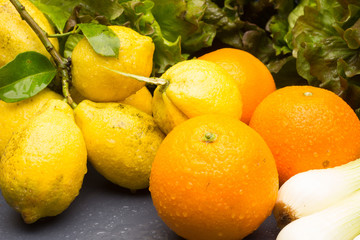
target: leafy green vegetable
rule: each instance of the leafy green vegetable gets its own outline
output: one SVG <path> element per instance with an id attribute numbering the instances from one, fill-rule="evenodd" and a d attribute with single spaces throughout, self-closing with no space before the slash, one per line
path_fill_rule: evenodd
<path id="1" fill-rule="evenodd" d="M 359 89 L 360 71 L 360 2 L 356 0 L 305 0 L 299 1 L 299 5 L 289 3 L 284 0 L 276 0 L 278 12 L 271 19 L 268 24 L 276 51 L 277 55 L 268 66 L 270 66 L 278 71 L 282 70 L 285 62 L 278 59 L 288 59 L 292 58 L 296 59 L 296 73 L 308 82 L 308 84 L 328 89 L 342 97 L 355 109 L 360 107 L 360 93 Z"/>
<path id="2" fill-rule="evenodd" d="M 199 51 L 213 46 L 215 40 L 222 43 L 223 46 L 230 46 L 247 50 L 265 62 L 270 60 L 275 54 L 270 37 L 263 28 L 249 21 L 261 20 L 265 26 L 264 14 L 271 6 L 270 1 L 260 0 L 255 2 L 250 0 L 244 1 L 229 0 L 225 1 L 193 0 L 170 1 L 166 0 L 125 0 L 119 2 L 124 10 L 120 16 L 112 21 L 113 24 L 125 25 L 130 27 L 141 33 L 152 37 L 156 47 L 154 58 L 154 74 L 163 73 L 168 67 L 191 56 L 195 56 Z M 256 11 L 259 15 L 256 14 L 249 16 L 247 20 L 243 10 L 245 7 Z M 244 20 L 240 19 L 244 15 Z"/>
<path id="3" fill-rule="evenodd" d="M 122 25 L 128 26 L 140 33 L 148 36 L 152 37 L 155 45 L 154 62 L 154 73 L 162 73 L 169 67 L 180 61 L 187 59 L 187 54 L 182 54 L 181 47 L 181 36 L 179 36 L 173 41 L 166 39 L 163 35 L 162 30 L 159 24 L 152 13 L 152 10 L 155 4 L 151 1 L 124 1 L 120 4 L 123 7 L 124 11 L 120 17 L 113 21 L 113 24 Z"/>
<path id="4" fill-rule="evenodd" d="M 41 54 L 36 52 L 25 52 L 20 54 L 12 61 L 0 68 L 0 99 L 6 102 L 16 102 L 31 97 L 35 95 L 48 86 L 48 85 L 56 75 L 56 69 L 49 60 L 48 58 Z"/>
<path id="5" fill-rule="evenodd" d="M 272 1 L 266 0 L 251 1 L 249 0 L 238 1 L 234 0 L 216 1 L 207 0 L 207 7 L 203 19 L 203 21 L 216 27 L 216 34 L 215 39 L 219 40 L 227 46 L 242 49 L 251 53 L 266 64 L 273 58 L 275 57 L 275 49 L 273 48 L 273 44 L 268 32 L 264 29 L 267 22 L 274 13 L 274 7 Z"/>
<path id="6" fill-rule="evenodd" d="M 95 51 L 97 53 L 103 56 L 113 57 L 117 57 L 119 53 L 120 43 L 119 39 L 115 33 L 109 28 L 107 26 L 95 23 L 83 23 L 77 25 L 81 30 L 89 42 L 92 47 Z"/>
<path id="7" fill-rule="evenodd" d="M 96 1 L 90 0 L 31 0 L 31 2 L 35 4 L 54 24 L 57 28 L 58 32 L 62 33 L 67 22 L 75 7 L 80 5 L 86 10 L 93 13 L 97 16 L 102 15 L 106 17 L 111 20 L 116 18 L 123 12 L 117 1 L 109 0 Z"/>
<path id="8" fill-rule="evenodd" d="M 31 0 L 39 5 L 60 31 L 66 21 L 65 32 L 78 24 L 95 22 L 104 24 L 125 25 L 145 35 L 152 37 L 156 47 L 154 58 L 154 68 L 153 75 L 161 74 L 169 67 L 178 62 L 213 49 L 217 47 L 233 47 L 245 50 L 253 54 L 266 64 L 274 76 L 278 87 L 296 84 L 308 84 L 329 89 L 345 99 L 354 108 L 360 108 L 360 56 L 360 2 L 356 0 L 211 0 L 122 0 L 116 1 L 108 0 L 100 1 L 84 0 L 66 1 L 54 0 Z M 64 55 L 69 56 L 79 37 L 71 37 L 66 41 Z M 68 22 L 65 18 L 71 13 Z M 60 9 L 66 12 L 63 16 Z"/>
<path id="9" fill-rule="evenodd" d="M 95 22 L 107 25 L 111 24 L 128 26 L 145 35 L 152 37 L 156 47 L 154 58 L 154 75 L 163 73 L 169 67 L 180 61 L 184 60 L 191 56 L 195 56 L 201 50 L 213 47 L 214 41 L 220 42 L 224 46 L 230 46 L 243 49 L 250 52 L 267 64 L 275 55 L 275 51 L 272 46 L 272 41 L 265 27 L 266 22 L 274 13 L 273 5 L 271 0 L 227 0 L 223 1 L 213 0 L 123 0 L 116 1 L 110 0 L 99 1 L 84 0 L 31 0 L 41 8 L 41 9 L 57 27 L 59 33 L 69 31 L 78 24 Z M 65 54 L 72 55 L 68 48 Z M 62 45 L 61 50 L 66 48 Z"/>
<path id="10" fill-rule="evenodd" d="M 156 20 L 161 27 L 162 34 L 167 39 L 171 41 L 176 41 L 179 36 L 181 35 L 182 47 L 185 52 L 190 53 L 200 50 L 202 48 L 211 46 L 213 40 L 216 34 L 216 27 L 203 21 L 202 18 L 207 7 L 206 1 L 204 0 L 191 1 L 179 0 L 153 0 L 154 6 L 152 12 Z"/>
<path id="11" fill-rule="evenodd" d="M 360 30 L 360 2 L 354 1 L 355 4 L 348 3 L 338 0 L 328 0 L 326 1 L 317 2 L 316 7 L 306 6 L 304 9 L 304 14 L 298 18 L 292 30 L 293 39 L 292 43 L 294 47 L 293 51 L 296 55 L 297 59 L 297 69 L 300 75 L 307 80 L 309 84 L 329 89 L 339 95 L 344 97 L 348 94 L 347 91 L 350 81 L 355 80 L 351 78 L 359 78 L 360 70 L 360 50 L 359 46 L 360 40 L 360 34 L 358 34 Z"/>

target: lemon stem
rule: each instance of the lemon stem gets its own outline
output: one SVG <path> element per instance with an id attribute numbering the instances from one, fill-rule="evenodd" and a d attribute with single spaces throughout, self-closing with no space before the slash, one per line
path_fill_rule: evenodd
<path id="1" fill-rule="evenodd" d="M 203 136 L 202 142 L 203 141 L 207 143 L 211 143 L 214 142 L 217 138 L 217 134 L 210 132 L 206 132 Z"/>
<path id="2" fill-rule="evenodd" d="M 40 40 L 54 60 L 58 70 L 59 75 L 61 78 L 63 96 L 65 97 L 65 100 L 72 108 L 76 108 L 76 104 L 71 97 L 69 89 L 70 76 L 69 71 L 69 67 L 70 65 L 68 59 L 64 58 L 57 52 L 52 43 L 48 40 L 48 35 L 36 22 L 30 15 L 26 10 L 24 6 L 17 0 L 9 0 L 14 6 L 20 15 L 22 19 L 26 21 L 27 23 L 37 35 Z"/>
<path id="3" fill-rule="evenodd" d="M 162 86 L 170 84 L 169 83 L 169 81 L 161 78 L 153 78 L 141 76 L 133 74 L 123 72 L 116 70 L 103 66 L 102 67 L 107 69 L 111 71 L 124 76 L 133 78 L 139 81 L 145 82 L 151 84 L 158 85 Z"/>

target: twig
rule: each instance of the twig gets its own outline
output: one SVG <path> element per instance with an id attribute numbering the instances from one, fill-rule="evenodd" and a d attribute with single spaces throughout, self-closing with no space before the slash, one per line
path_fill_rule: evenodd
<path id="1" fill-rule="evenodd" d="M 75 34 L 75 33 L 79 33 L 80 32 L 80 28 L 76 28 L 76 25 L 73 31 L 72 31 L 60 34 L 47 34 L 47 38 L 57 38 L 64 37 Z"/>
<path id="2" fill-rule="evenodd" d="M 38 25 L 25 9 L 25 7 L 17 0 L 9 0 L 14 6 L 19 13 L 22 19 L 26 21 L 27 23 L 37 35 L 43 44 L 54 60 L 59 72 L 61 77 L 62 87 L 63 94 L 67 103 L 73 108 L 75 108 L 76 104 L 71 97 L 69 90 L 70 75 L 68 69 L 68 60 L 60 55 L 48 38 L 48 34 Z"/>

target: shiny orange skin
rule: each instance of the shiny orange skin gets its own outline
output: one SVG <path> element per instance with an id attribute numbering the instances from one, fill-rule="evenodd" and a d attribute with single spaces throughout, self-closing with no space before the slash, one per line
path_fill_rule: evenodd
<path id="1" fill-rule="evenodd" d="M 214 62 L 224 68 L 235 80 L 242 96 L 243 106 L 243 112 L 241 118 L 242 121 L 248 124 L 255 108 L 267 95 L 276 90 L 275 82 L 270 71 L 268 69 L 260 60 L 251 54 L 243 50 L 232 48 L 221 48 L 203 55 L 198 58 L 204 60 Z"/>
<path id="2" fill-rule="evenodd" d="M 150 181 L 151 196 L 155 207 L 162 220 L 176 233 L 186 239 L 194 240 L 241 239 L 255 231 L 266 218 L 270 215 L 277 196 L 278 186 L 278 177 L 275 162 L 270 150 L 262 138 L 252 129 L 247 125 L 239 120 L 225 115 L 203 115 L 188 120 L 175 127 L 165 138 L 159 148 L 152 166 Z M 206 134 L 217 137 L 212 140 L 206 141 Z"/>
<path id="3" fill-rule="evenodd" d="M 265 140 L 272 151 L 276 161 L 279 174 L 280 184 L 284 183 L 289 178 L 298 173 L 313 169 L 321 169 L 341 165 L 360 157 L 360 122 L 355 113 L 346 102 L 332 92 L 321 88 L 309 86 L 289 86 L 278 90 L 271 94 L 262 101 L 256 109 L 253 115 L 249 125 L 257 131 Z"/>

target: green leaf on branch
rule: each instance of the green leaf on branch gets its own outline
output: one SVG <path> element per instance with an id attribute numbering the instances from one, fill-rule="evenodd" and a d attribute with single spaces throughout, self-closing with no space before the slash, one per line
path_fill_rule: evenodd
<path id="1" fill-rule="evenodd" d="M 48 85 L 56 75 L 57 71 L 47 57 L 39 53 L 30 51 L 19 54 L 15 59 L 4 66 L 0 70 L 0 99 L 6 102 L 17 102 L 32 97 L 48 86 Z"/>
<path id="2" fill-rule="evenodd" d="M 71 57 L 73 49 L 74 49 L 77 44 L 84 36 L 80 34 L 71 34 L 66 41 L 64 51 L 64 57 L 66 58 Z"/>
<path id="3" fill-rule="evenodd" d="M 93 23 L 81 23 L 83 24 L 78 24 L 78 26 L 88 40 L 95 52 L 103 56 L 112 57 L 117 57 L 119 53 L 120 44 L 120 40 L 117 36 L 111 29 L 104 25 Z"/>
<path id="4" fill-rule="evenodd" d="M 53 5 L 57 3 L 53 1 L 50 1 L 50 3 L 44 3 L 41 1 L 37 1 L 33 0 L 34 5 L 42 11 L 50 20 L 55 26 L 60 33 L 63 33 L 64 28 L 67 21 L 70 16 L 70 12 L 64 11 L 65 6 L 59 7 L 59 5 Z M 68 6 L 73 7 L 72 5 L 67 6 L 70 7 Z"/>
<path id="5" fill-rule="evenodd" d="M 113 19 L 117 17 L 121 14 L 122 10 L 117 1 L 109 0 L 96 1 L 90 0 L 32 0 L 30 1 L 39 8 L 54 24 L 60 33 L 62 33 L 64 29 L 66 23 L 75 7 L 81 5 L 86 10 L 94 12 L 94 16 L 98 16 L 100 15 L 109 19 Z"/>

